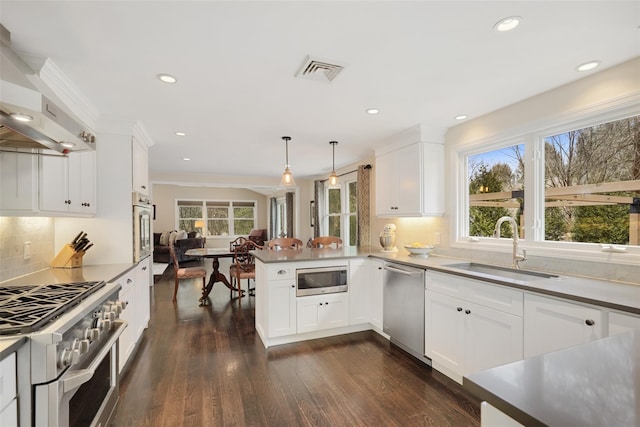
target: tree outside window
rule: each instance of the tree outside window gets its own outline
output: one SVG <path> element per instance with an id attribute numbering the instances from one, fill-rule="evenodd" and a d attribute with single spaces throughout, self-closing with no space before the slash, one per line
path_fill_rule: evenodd
<path id="1" fill-rule="evenodd" d="M 627 118 L 545 136 L 530 145 L 539 155 L 524 157 L 525 145 L 521 144 L 467 156 L 469 206 L 468 227 L 470 236 L 489 237 L 493 235 L 494 225 L 499 218 L 506 215 L 513 217 L 520 226 L 520 237 L 524 237 L 524 202 L 538 204 L 545 209 L 528 216 L 541 225 L 536 241 L 595 243 L 640 246 L 640 115 Z M 525 165 L 544 172 L 540 182 L 524 182 Z M 525 193 L 539 187 L 540 200 L 535 200 L 532 195 Z M 511 237 L 510 227 L 505 227 L 501 232 L 502 237 Z M 532 134 L 527 136 L 533 141 L 537 136 Z"/>
<path id="2" fill-rule="evenodd" d="M 624 119 L 548 136 L 544 139 L 545 161 L 545 240 L 556 241 L 602 243 L 626 245 L 630 243 L 632 212 L 640 207 L 640 125 L 640 115 Z"/>

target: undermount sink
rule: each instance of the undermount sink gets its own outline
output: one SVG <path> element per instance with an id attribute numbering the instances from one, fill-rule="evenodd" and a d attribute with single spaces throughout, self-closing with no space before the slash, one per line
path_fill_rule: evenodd
<path id="1" fill-rule="evenodd" d="M 481 274 L 522 281 L 529 281 L 547 279 L 558 279 L 560 276 L 546 273 L 522 270 L 470 262 L 460 263 L 447 265 L 447 267 Z"/>

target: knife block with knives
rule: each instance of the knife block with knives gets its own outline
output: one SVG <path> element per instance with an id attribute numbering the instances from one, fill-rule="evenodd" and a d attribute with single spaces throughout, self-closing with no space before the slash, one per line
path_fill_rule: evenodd
<path id="1" fill-rule="evenodd" d="M 94 245 L 86 238 L 87 234 L 81 231 L 73 240 L 72 242 L 65 245 L 56 256 L 51 263 L 50 266 L 54 268 L 77 268 L 82 267 L 82 259 L 87 250 Z"/>

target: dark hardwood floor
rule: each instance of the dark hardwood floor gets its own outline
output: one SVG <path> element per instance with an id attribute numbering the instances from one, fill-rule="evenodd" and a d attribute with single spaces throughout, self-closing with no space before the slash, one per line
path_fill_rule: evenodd
<path id="1" fill-rule="evenodd" d="M 113 427 L 134 426 L 479 426 L 479 403 L 465 395 L 459 385 L 416 361 L 375 333 L 370 331 L 274 347 L 265 349 L 254 328 L 254 297 L 230 300 L 228 290 L 218 282 L 210 295 L 210 306 L 198 306 L 201 281 L 182 281 L 176 306 L 172 303 L 173 269 L 168 269 L 152 290 L 151 323 L 121 380 L 120 399 Z"/>

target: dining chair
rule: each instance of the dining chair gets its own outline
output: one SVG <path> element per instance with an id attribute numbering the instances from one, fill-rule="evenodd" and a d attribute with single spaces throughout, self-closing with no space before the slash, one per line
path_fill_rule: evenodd
<path id="1" fill-rule="evenodd" d="M 233 249 L 234 255 L 233 263 L 231 265 L 229 271 L 232 287 L 234 287 L 234 282 L 236 288 L 240 291 L 242 279 L 247 279 L 247 289 L 249 295 L 254 295 L 255 288 L 250 287 L 251 278 L 255 280 L 255 259 L 250 251 L 263 249 L 263 247 L 250 240 L 247 240 Z"/>
<path id="2" fill-rule="evenodd" d="M 274 238 L 268 242 L 268 248 L 272 250 L 283 249 L 300 249 L 303 247 L 304 243 L 300 240 L 296 238 Z"/>
<path id="3" fill-rule="evenodd" d="M 179 285 L 179 280 L 185 279 L 202 278 L 202 288 L 205 289 L 206 273 L 207 275 L 206 268 L 202 266 L 200 267 L 196 267 L 180 268 L 175 251 L 175 249 L 172 241 L 169 242 L 169 250 L 170 254 L 173 264 L 175 275 L 175 281 L 173 297 L 172 301 L 175 303 L 177 300 L 177 293 Z"/>
<path id="4" fill-rule="evenodd" d="M 241 245 L 250 239 L 247 238 L 242 236 L 241 236 L 239 237 L 238 237 L 229 243 L 229 248 L 230 252 L 233 252 L 236 247 Z"/>
<path id="5" fill-rule="evenodd" d="M 337 248 L 341 247 L 343 242 L 341 238 L 336 237 L 332 236 L 322 236 L 314 238 L 311 242 L 311 248 L 319 248 L 333 246 Z"/>

